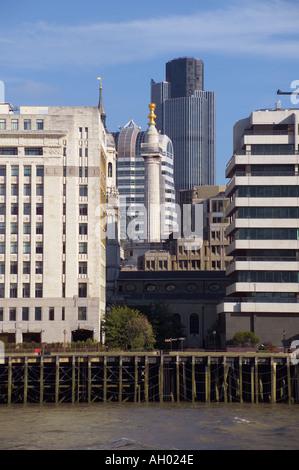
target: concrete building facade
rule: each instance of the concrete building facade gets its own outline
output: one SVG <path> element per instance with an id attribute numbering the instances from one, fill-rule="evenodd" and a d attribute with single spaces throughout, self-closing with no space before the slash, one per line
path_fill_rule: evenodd
<path id="1" fill-rule="evenodd" d="M 0 255 L 0 339 L 15 343 L 32 342 L 68 342 L 81 339 L 101 340 L 101 323 L 105 310 L 105 221 L 101 209 L 106 201 L 106 133 L 101 121 L 98 107 L 20 107 L 19 113 L 14 113 L 9 104 L 3 103 L 0 107 Z"/>
<path id="2" fill-rule="evenodd" d="M 227 185 L 226 194 L 230 201 L 226 214 L 230 221 L 227 232 L 230 242 L 226 253 L 233 258 L 227 269 L 227 274 L 230 280 L 225 301 L 219 305 L 218 310 L 222 324 L 223 342 L 230 340 L 236 331 L 251 331 L 257 334 L 262 343 L 269 342 L 276 346 L 289 345 L 291 341 L 299 338 L 299 224 L 298 201 L 299 174 L 298 133 L 299 109 L 276 109 L 255 111 L 247 118 L 237 122 L 234 127 L 234 153 L 226 168 L 226 177 L 230 179 Z"/>

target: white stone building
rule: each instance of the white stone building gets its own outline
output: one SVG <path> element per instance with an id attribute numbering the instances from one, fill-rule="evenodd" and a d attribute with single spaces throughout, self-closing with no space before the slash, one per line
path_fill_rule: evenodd
<path id="1" fill-rule="evenodd" d="M 298 139 L 299 109 L 277 109 L 253 111 L 249 118 L 238 121 L 234 128 L 234 153 L 226 168 L 226 177 L 230 179 L 226 189 L 226 195 L 230 200 L 226 214 L 231 220 L 226 232 L 230 240 L 226 254 L 234 258 L 227 268 L 227 274 L 230 279 L 230 284 L 227 289 L 225 301 L 218 306 L 225 340 L 230 340 L 236 331 L 251 331 L 257 334 L 261 342 L 268 342 L 276 346 L 289 345 L 291 341 L 299 338 L 299 212 L 298 206 L 299 190 L 299 168 Z"/>
<path id="2" fill-rule="evenodd" d="M 106 133 L 97 107 L 20 107 L 19 113 L 13 112 L 9 104 L 2 103 L 0 107 L 0 339 L 17 343 L 34 341 L 39 342 L 66 342 L 90 338 L 101 341 L 101 323 L 105 310 L 105 220 L 100 206 L 106 202 Z"/>

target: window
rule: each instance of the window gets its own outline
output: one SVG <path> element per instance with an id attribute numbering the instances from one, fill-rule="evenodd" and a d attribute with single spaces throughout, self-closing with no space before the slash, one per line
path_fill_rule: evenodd
<path id="1" fill-rule="evenodd" d="M 83 197 L 87 197 L 88 195 L 88 186 L 86 185 L 80 185 L 79 188 L 79 196 Z"/>
<path id="2" fill-rule="evenodd" d="M 42 235 L 43 233 L 43 223 L 41 222 L 37 222 L 36 225 L 36 234 L 38 234 Z"/>
<path id="3" fill-rule="evenodd" d="M 18 204 L 16 203 L 12 203 L 11 206 L 11 215 L 18 215 Z"/>
<path id="4" fill-rule="evenodd" d="M 0 222 L 0 234 L 5 234 L 5 222 Z"/>
<path id="5" fill-rule="evenodd" d="M 79 207 L 79 215 L 82 216 L 87 216 L 88 214 L 88 208 L 87 204 L 80 204 Z"/>
<path id="6" fill-rule="evenodd" d="M 22 307 L 22 321 L 29 321 L 29 307 Z"/>
<path id="7" fill-rule="evenodd" d="M 88 148 L 85 148 L 85 157 L 88 157 Z"/>
<path id="8" fill-rule="evenodd" d="M 36 254 L 42 254 L 43 252 L 43 242 L 36 242 Z"/>
<path id="9" fill-rule="evenodd" d="M 25 150 L 25 156 L 39 156 L 43 155 L 43 148 L 41 147 L 26 147 Z"/>
<path id="10" fill-rule="evenodd" d="M 17 298 L 17 283 L 11 283 L 10 286 L 10 298 Z"/>
<path id="11" fill-rule="evenodd" d="M 17 274 L 18 270 L 18 267 L 17 262 L 11 262 L 10 267 L 10 274 Z"/>
<path id="12" fill-rule="evenodd" d="M 37 298 L 41 298 L 42 296 L 42 284 L 40 283 L 36 283 L 35 286 L 35 297 Z"/>
<path id="13" fill-rule="evenodd" d="M 11 195 L 14 196 L 18 196 L 18 184 L 12 184 L 11 187 Z"/>
<path id="14" fill-rule="evenodd" d="M 14 177 L 18 177 L 19 173 L 19 167 L 15 165 L 14 164 L 11 168 L 11 176 Z"/>
<path id="15" fill-rule="evenodd" d="M 31 175 L 31 166 L 24 166 L 24 176 L 27 177 L 25 176 L 30 177 Z"/>
<path id="16" fill-rule="evenodd" d="M 28 235 L 29 234 L 31 233 L 31 226 L 30 222 L 24 222 L 23 227 L 23 233 Z"/>
<path id="17" fill-rule="evenodd" d="M 35 273 L 38 274 L 42 274 L 43 272 L 43 266 L 41 261 L 36 261 L 35 269 Z"/>
<path id="18" fill-rule="evenodd" d="M 11 242 L 10 244 L 11 254 L 17 254 L 18 252 L 18 243 L 16 242 Z"/>
<path id="19" fill-rule="evenodd" d="M 31 194 L 31 185 L 29 184 L 25 184 L 24 187 L 24 196 L 30 196 Z"/>
<path id="20" fill-rule="evenodd" d="M 31 130 L 31 120 L 29 119 L 24 119 L 24 130 Z"/>
<path id="21" fill-rule="evenodd" d="M 199 318 L 198 314 L 194 313 L 193 312 L 190 316 L 189 322 L 190 330 L 190 334 L 199 334 Z"/>
<path id="22" fill-rule="evenodd" d="M 4 242 L 0 242 L 0 254 L 5 254 L 5 243 Z"/>
<path id="23" fill-rule="evenodd" d="M 87 275 L 87 263 L 85 262 L 79 262 L 79 275 Z"/>
<path id="24" fill-rule="evenodd" d="M 50 321 L 54 321 L 54 311 L 55 311 L 54 307 L 49 307 L 49 319 Z"/>
<path id="25" fill-rule="evenodd" d="M 41 307 L 35 307 L 35 320 L 37 321 L 41 321 L 42 317 Z"/>
<path id="26" fill-rule="evenodd" d="M 0 298 L 4 298 L 5 292 L 5 285 L 6 284 L 2 283 L 0 285 Z"/>
<path id="27" fill-rule="evenodd" d="M 81 320 L 86 320 L 87 318 L 87 308 L 83 306 L 84 307 L 78 307 L 78 320 L 83 321 Z"/>
<path id="28" fill-rule="evenodd" d="M 0 263 L 0 274 L 5 274 L 5 264 L 2 260 Z"/>
<path id="29" fill-rule="evenodd" d="M 18 148 L 16 147 L 1 147 L 0 150 L 0 155 L 8 155 L 6 156 L 18 155 Z"/>
<path id="30" fill-rule="evenodd" d="M 43 196 L 43 184 L 37 184 L 36 187 L 36 195 L 39 196 Z"/>
<path id="31" fill-rule="evenodd" d="M 30 215 L 31 213 L 31 204 L 29 203 L 24 203 L 24 215 Z"/>
<path id="32" fill-rule="evenodd" d="M 36 176 L 41 177 L 44 175 L 44 167 L 42 166 L 37 166 L 36 169 Z"/>
<path id="33" fill-rule="evenodd" d="M 30 254 L 30 242 L 26 242 L 28 241 L 24 242 L 23 243 L 23 254 Z"/>
<path id="34" fill-rule="evenodd" d="M 16 308 L 14 307 L 10 307 L 9 310 L 9 321 L 16 321 Z"/>
<path id="35" fill-rule="evenodd" d="M 65 321 L 65 307 L 62 307 L 62 321 Z"/>
<path id="36" fill-rule="evenodd" d="M 6 120 L 4 119 L 0 119 L 0 130 L 5 130 L 6 128 Z"/>
<path id="37" fill-rule="evenodd" d="M 43 130 L 44 126 L 44 123 L 43 119 L 37 119 L 36 122 L 36 129 L 39 130 Z"/>
<path id="38" fill-rule="evenodd" d="M 4 316 L 3 307 L 0 307 L 0 321 L 3 321 L 4 320 Z"/>
<path id="39" fill-rule="evenodd" d="M 87 243 L 85 242 L 79 242 L 79 254 L 87 254 Z"/>
<path id="40" fill-rule="evenodd" d="M 3 196 L 1 195 L 5 196 L 6 192 L 6 188 L 5 184 L 0 184 L 0 196 Z"/>
<path id="41" fill-rule="evenodd" d="M 83 297 L 87 297 L 87 283 L 79 283 L 78 288 L 78 296 L 82 298 Z"/>
<path id="42" fill-rule="evenodd" d="M 18 119 L 12 119 L 11 122 L 11 129 L 14 130 L 18 130 Z"/>
<path id="43" fill-rule="evenodd" d="M 41 203 L 37 203 L 36 206 L 36 215 L 43 215 L 43 204 Z"/>
<path id="44" fill-rule="evenodd" d="M 23 264 L 23 274 L 30 274 L 30 262 L 28 261 L 24 261 Z"/>
<path id="45" fill-rule="evenodd" d="M 12 222 L 11 225 L 11 234 L 17 234 L 18 232 L 18 224 L 16 222 Z"/>
<path id="46" fill-rule="evenodd" d="M 0 167 L 0 176 L 6 176 L 6 167 L 2 165 Z"/>
<path id="47" fill-rule="evenodd" d="M 23 286 L 23 298 L 29 298 L 30 296 L 30 284 L 28 283 L 24 283 Z"/>
<path id="48" fill-rule="evenodd" d="M 6 212 L 6 205 L 4 204 L 0 204 L 0 215 L 4 215 L 6 214 L 5 210 Z"/>
<path id="49" fill-rule="evenodd" d="M 80 224 L 79 225 L 79 235 L 87 235 L 88 231 L 88 225 L 84 223 Z"/>
<path id="50" fill-rule="evenodd" d="M 112 164 L 110 161 L 108 164 L 108 177 L 112 177 Z"/>

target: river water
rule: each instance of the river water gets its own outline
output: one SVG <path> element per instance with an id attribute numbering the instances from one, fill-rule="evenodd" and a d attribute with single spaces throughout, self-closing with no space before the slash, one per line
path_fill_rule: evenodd
<path id="1" fill-rule="evenodd" d="M 1 430 L 0 435 L 0 450 L 111 450 L 115 451 L 150 450 L 167 450 L 171 451 L 186 450 L 294 450 L 299 448 L 298 424 L 299 420 L 299 405 L 231 404 L 217 403 L 213 404 L 197 403 L 193 404 L 173 403 L 154 404 L 109 403 L 98 404 L 22 405 L 0 405 Z"/>

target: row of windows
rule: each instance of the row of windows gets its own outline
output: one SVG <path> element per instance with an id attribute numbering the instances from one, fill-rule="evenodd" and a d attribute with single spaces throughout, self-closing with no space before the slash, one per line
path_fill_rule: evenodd
<path id="1" fill-rule="evenodd" d="M 30 275 L 30 261 L 23 261 L 22 268 L 23 274 L 26 275 Z M 43 273 L 43 265 L 42 261 L 36 261 L 35 264 L 35 274 L 39 275 Z M 18 263 L 13 261 L 10 264 L 10 274 L 18 274 Z M 3 275 L 5 274 L 5 263 L 2 261 L 0 261 L 0 274 Z"/>
<path id="2" fill-rule="evenodd" d="M 18 215 L 19 211 L 19 204 L 17 203 L 11 203 L 10 208 L 10 214 L 13 215 Z M 26 215 L 31 215 L 31 204 L 29 203 L 24 203 L 23 206 L 23 214 Z M 36 215 L 43 215 L 43 204 L 41 203 L 36 203 L 35 208 Z M 7 211 L 6 205 L 5 203 L 0 203 L 0 215 L 6 215 L 6 209 Z"/>
<path id="3" fill-rule="evenodd" d="M 18 176 L 19 174 L 19 166 L 17 165 L 12 165 L 11 168 L 11 176 Z M 32 171 L 31 166 L 27 165 L 24 165 L 24 176 L 30 177 L 32 173 Z M 41 177 L 44 175 L 44 167 L 42 166 L 36 166 L 36 176 Z M 6 166 L 2 165 L 0 165 L 0 176 L 6 176 Z"/>
<path id="4" fill-rule="evenodd" d="M 18 223 L 16 222 L 11 222 L 10 227 L 10 233 L 13 234 L 18 234 L 19 230 L 18 229 Z M 23 233 L 26 234 L 31 234 L 31 222 L 24 222 L 23 225 Z M 43 223 L 41 222 L 36 222 L 35 227 L 36 234 L 41 235 L 43 234 Z M 6 230 L 6 226 L 5 222 L 0 222 L 0 235 L 4 235 Z"/>
<path id="5" fill-rule="evenodd" d="M 18 252 L 18 242 L 13 241 L 11 242 L 10 243 L 10 253 L 13 254 L 17 254 Z M 35 245 L 35 253 L 38 254 L 43 254 L 43 243 L 39 241 L 37 241 Z M 31 250 L 31 243 L 26 241 L 27 242 L 23 242 L 23 254 L 30 254 Z M 0 242 L 0 254 L 5 254 L 5 242 Z"/>
<path id="6" fill-rule="evenodd" d="M 25 183 L 23 189 L 23 195 L 26 196 L 31 196 L 31 193 L 32 189 L 31 184 L 29 184 Z M 10 189 L 12 197 L 13 196 L 18 196 L 19 192 L 19 185 L 17 184 L 11 184 Z M 36 196 L 43 196 L 43 184 L 37 184 L 36 187 Z M 0 196 L 5 196 L 6 194 L 6 186 L 4 183 L 0 183 Z"/>
<path id="7" fill-rule="evenodd" d="M 8 321 L 14 321 L 12 322 L 21 321 L 30 321 L 34 318 L 35 321 L 40 321 L 48 319 L 50 321 L 54 321 L 59 316 L 58 320 L 65 321 L 65 307 L 62 307 L 62 309 L 55 309 L 55 307 L 44 308 L 40 307 L 35 307 L 31 309 L 28 307 L 22 307 L 20 310 L 15 307 L 9 307 L 7 316 Z M 77 312 L 78 320 L 82 321 L 87 320 L 87 307 L 83 306 L 79 306 Z M 0 306 L 0 322 L 6 321 L 5 315 L 4 308 Z M 20 315 L 20 318 L 17 316 Z"/>
<path id="8" fill-rule="evenodd" d="M 299 218 L 299 207 L 239 207 L 237 211 L 237 218 L 260 218 L 264 219 L 293 218 Z"/>
<path id="9" fill-rule="evenodd" d="M 11 130 L 18 130 L 20 124 L 19 119 L 10 119 L 10 126 Z M 23 129 L 26 130 L 31 130 L 32 126 L 32 122 L 31 119 L 24 119 L 23 122 Z M 36 130 L 43 130 L 44 128 L 44 120 L 42 119 L 36 119 L 35 123 L 36 127 Z M 0 130 L 6 130 L 7 128 L 7 124 L 6 119 L 2 118 L 0 120 Z"/>
<path id="10" fill-rule="evenodd" d="M 299 197 L 299 186 L 287 185 L 289 186 L 239 186 L 236 191 L 236 196 L 239 197 Z"/>
<path id="11" fill-rule="evenodd" d="M 18 296 L 18 287 L 17 283 L 11 283 L 9 287 L 9 297 L 12 298 L 17 298 Z M 30 298 L 30 283 L 23 283 L 22 288 L 22 297 L 25 298 Z M 35 286 L 35 298 L 42 298 L 43 296 L 43 287 L 42 283 L 36 283 Z M 0 283 L 0 298 L 4 298 L 5 296 L 5 287 L 4 283 Z"/>
<path id="12" fill-rule="evenodd" d="M 236 231 L 235 238 L 241 240 L 299 240 L 299 231 L 295 228 L 245 228 L 243 229 L 239 229 Z"/>
<path id="13" fill-rule="evenodd" d="M 287 283 L 299 283 L 299 271 L 238 271 L 236 274 L 236 282 L 254 282 Z"/>

